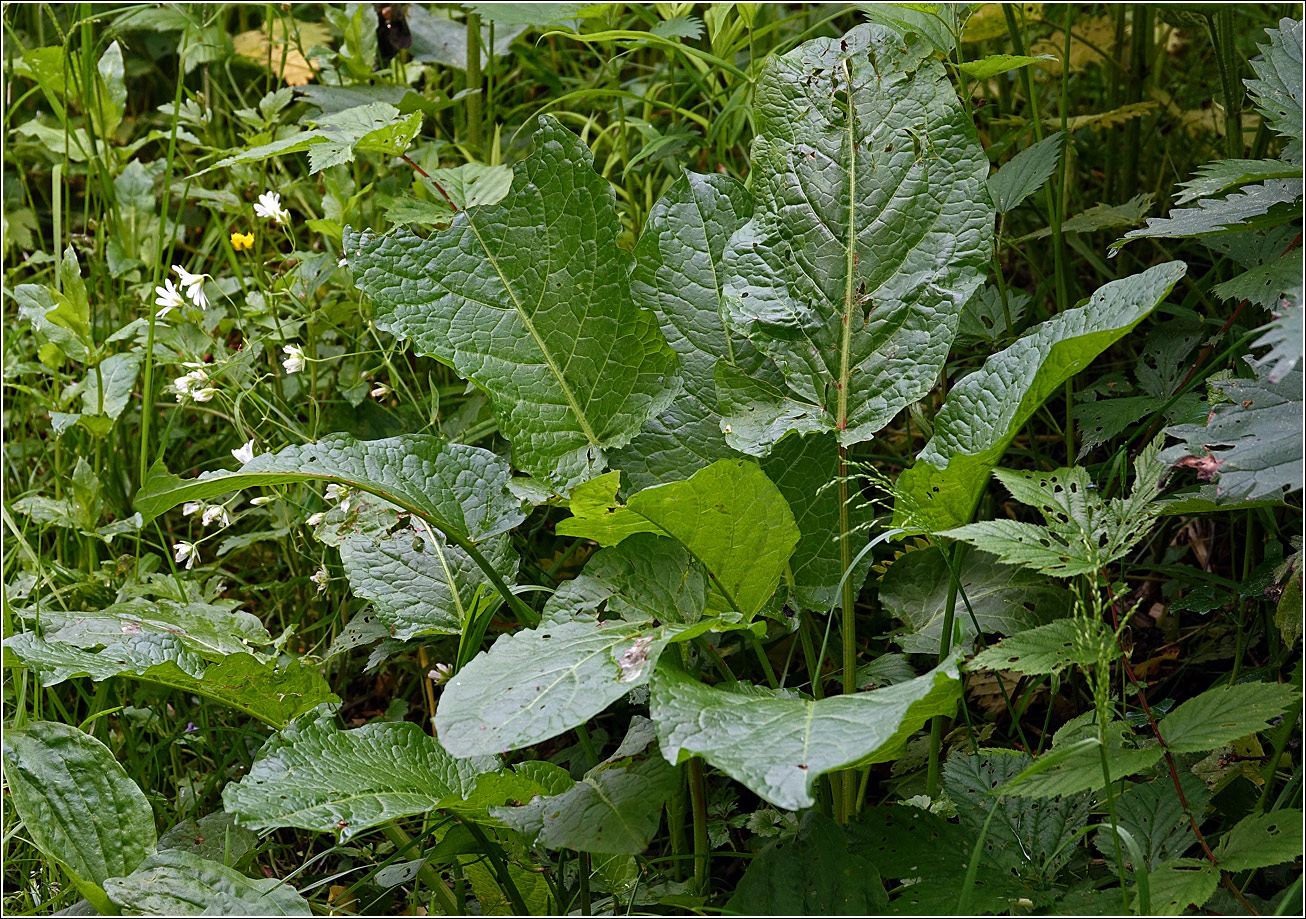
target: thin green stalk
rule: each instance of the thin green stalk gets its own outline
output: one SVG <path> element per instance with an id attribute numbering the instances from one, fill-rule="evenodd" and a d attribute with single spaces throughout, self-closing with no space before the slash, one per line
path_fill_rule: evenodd
<path id="1" fill-rule="evenodd" d="M 465 820 L 462 824 L 473 837 L 479 849 L 489 860 L 497 878 L 499 886 L 516 911 L 518 915 L 529 915 L 530 911 L 510 875 L 500 846 L 487 838 L 481 827 L 471 820 Z"/>
<path id="2" fill-rule="evenodd" d="M 1242 158 L 1244 154 L 1241 114 L 1244 87 L 1238 77 L 1240 61 L 1234 36 L 1234 10 L 1229 6 L 1208 15 L 1216 53 L 1224 105 L 1225 141 L 1226 157 L 1233 159 Z"/>
<path id="3" fill-rule="evenodd" d="M 687 763 L 687 774 L 693 818 L 694 885 L 697 895 L 706 897 L 709 893 L 709 868 L 710 842 L 707 829 L 706 794 L 703 761 L 701 757 L 692 756 Z"/>
<path id="4" fill-rule="evenodd" d="M 418 870 L 418 876 L 433 893 L 447 915 L 458 915 L 460 910 L 452 892 L 437 870 L 431 865 L 424 862 Z M 409 849 L 415 844 L 412 839 L 396 822 L 392 821 L 381 826 L 382 834 L 401 851 Z"/>
<path id="5" fill-rule="evenodd" d="M 930 746 L 927 764 L 926 794 L 931 798 L 935 798 L 938 793 L 943 720 L 941 716 L 936 716 L 931 721 Z M 941 665 L 950 653 L 959 583 L 956 576 L 950 577 L 946 599 L 938 660 Z M 955 543 L 952 548 L 951 569 L 957 572 L 961 554 L 962 543 Z"/>
<path id="6" fill-rule="evenodd" d="M 482 151 L 483 101 L 482 91 L 483 87 L 481 63 L 481 16 L 477 13 L 469 12 L 466 17 L 466 86 L 469 92 L 466 98 L 467 144 L 480 155 Z"/>

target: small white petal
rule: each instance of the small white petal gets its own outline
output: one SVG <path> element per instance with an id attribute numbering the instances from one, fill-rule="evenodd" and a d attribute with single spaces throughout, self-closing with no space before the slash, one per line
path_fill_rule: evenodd
<path id="1" fill-rule="evenodd" d="M 193 391 L 190 396 L 197 402 L 207 402 L 212 400 L 216 394 L 217 390 L 211 387 Z"/>
<path id="2" fill-rule="evenodd" d="M 318 512 L 310 516 L 306 521 L 306 525 L 311 526 L 316 526 L 322 522 L 325 516 L 324 512 Z"/>
<path id="3" fill-rule="evenodd" d="M 276 496 L 262 496 L 251 499 L 249 503 L 253 506 L 262 506 L 276 500 Z"/>
<path id="4" fill-rule="evenodd" d="M 202 502 L 186 502 L 183 506 L 183 516 L 190 516 L 202 510 L 203 506 Z"/>
<path id="5" fill-rule="evenodd" d="M 214 505 L 206 509 L 203 514 L 201 521 L 203 526 L 208 526 L 215 522 L 219 522 L 224 526 L 230 525 L 230 519 L 225 508 L 219 505 Z"/>
<path id="6" fill-rule="evenodd" d="M 254 439 L 251 439 L 245 444 L 238 448 L 232 450 L 231 452 L 234 458 L 239 462 L 243 464 L 250 462 L 254 457 Z"/>

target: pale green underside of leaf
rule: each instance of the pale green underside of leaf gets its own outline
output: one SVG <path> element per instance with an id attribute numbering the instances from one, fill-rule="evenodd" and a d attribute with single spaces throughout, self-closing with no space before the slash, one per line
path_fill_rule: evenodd
<path id="1" fill-rule="evenodd" d="M 998 564 L 992 555 L 974 550 L 965 554 L 959 574 L 960 586 L 954 619 L 962 628 L 961 648 L 971 649 L 977 636 L 972 613 L 982 633 L 1007 635 L 1047 623 L 1066 614 L 1069 600 L 1067 593 L 1042 577 L 1010 566 Z M 944 554 L 932 547 L 909 552 L 892 564 L 882 579 L 880 598 L 885 610 L 906 624 L 906 628 L 894 632 L 892 640 L 908 653 L 938 654 L 945 616 L 950 577 Z"/>
<path id="2" fill-rule="evenodd" d="M 697 754 L 777 807 L 794 810 L 814 805 L 813 789 L 819 775 L 847 766 L 889 761 L 900 755 L 909 736 L 935 715 L 951 716 L 961 693 L 956 655 L 922 677 L 882 689 L 812 701 L 707 686 L 680 670 L 661 665 L 655 673 L 650 702 L 651 716 L 657 725 L 663 754 L 674 763 Z"/>
<path id="3" fill-rule="evenodd" d="M 1161 461 L 1173 464 L 1188 456 L 1213 459 L 1216 464 L 1215 479 L 1216 495 L 1225 500 L 1280 499 L 1303 488 L 1302 427 L 1303 373 L 1299 368 L 1286 374 L 1281 381 L 1234 379 L 1212 383 L 1212 387 L 1232 401 L 1212 406 L 1206 425 L 1179 425 L 1165 429 L 1166 433 L 1183 441 L 1161 453 Z"/>
<path id="4" fill-rule="evenodd" d="M 1064 139 L 1063 133 L 1057 132 L 1019 152 L 988 179 L 988 190 L 998 212 L 1004 214 L 1012 210 L 1046 183 L 1059 161 Z"/>
<path id="5" fill-rule="evenodd" d="M 1303 191 L 1303 179 L 1272 179 L 1260 184 L 1245 186 L 1223 198 L 1205 198 L 1188 207 L 1171 210 L 1166 218 L 1149 218 L 1146 226 L 1130 232 L 1111 246 L 1112 255 L 1130 241 L 1140 238 L 1187 238 L 1223 233 L 1249 226 L 1275 222 L 1278 218 L 1269 215 L 1274 207 L 1300 201 Z M 1284 212 L 1283 219 L 1290 219 L 1292 213 Z"/>
<path id="6" fill-rule="evenodd" d="M 788 432 L 834 431 L 845 446 L 865 441 L 933 386 L 955 332 L 963 305 L 982 281 L 992 241 L 992 209 L 985 187 L 989 164 L 943 67 L 919 35 L 905 39 L 883 26 L 864 24 L 839 39 L 816 39 L 768 62 L 756 90 L 757 133 L 752 151 L 750 180 L 755 202 L 753 219 L 733 235 L 724 257 L 727 321 L 777 364 L 784 384 L 749 388 L 745 381 L 718 393 L 731 447 L 761 455 Z M 771 418 L 762 425 L 749 416 Z"/>
<path id="7" fill-rule="evenodd" d="M 1209 197 L 1246 184 L 1276 179 L 1302 178 L 1302 168 L 1280 159 L 1232 159 L 1216 161 L 1202 165 L 1195 170 L 1193 178 L 1181 183 L 1183 191 L 1176 195 L 1175 204 L 1183 205 L 1204 197 Z"/>
<path id="8" fill-rule="evenodd" d="M 656 733 L 648 718 L 636 717 L 624 741 L 613 755 L 587 772 L 582 779 L 557 795 L 537 797 L 522 806 L 490 808 L 491 815 L 524 834 L 536 844 L 551 849 L 566 848 L 586 852 L 635 855 L 643 852 L 660 825 L 663 802 L 680 788 L 680 773 L 658 753 Z"/>
<path id="9" fill-rule="evenodd" d="M 518 467 L 563 489 L 590 478 L 606 464 L 604 451 L 627 445 L 649 418 L 662 413 L 679 390 L 676 355 L 666 343 L 653 315 L 632 300 L 629 282 L 631 256 L 615 244 L 621 229 L 610 184 L 593 170 L 591 153 L 582 141 L 551 118 L 544 118 L 535 137 L 535 152 L 515 168 L 512 189 L 503 201 L 458 212 L 449 228 L 423 239 L 404 229 L 385 236 L 347 232 L 344 244 L 358 287 L 373 300 L 377 326 L 411 342 L 416 352 L 442 360 L 487 393 Z"/>
<path id="10" fill-rule="evenodd" d="M 52 686 L 79 675 L 101 682 L 117 675 L 201 695 L 241 711 L 274 727 L 281 727 L 321 703 L 339 701 L 320 674 L 295 661 L 279 668 L 248 653 L 235 653 L 208 664 L 186 651 L 176 639 L 146 635 L 129 637 L 98 650 L 88 650 L 64 643 L 47 642 L 28 631 L 11 637 L 4 642 L 6 667 L 20 663 L 38 670 L 42 686 Z"/>
<path id="11" fill-rule="evenodd" d="M 313 915 L 309 905 L 288 882 L 273 878 L 252 879 L 231 868 L 188 852 L 171 850 L 152 854 L 138 870 L 129 876 L 109 879 L 105 884 L 107 894 L 130 915 L 174 916 L 187 915 L 272 916 Z"/>
<path id="12" fill-rule="evenodd" d="M 487 757 L 455 759 L 418 725 L 406 722 L 378 722 L 345 732 L 335 727 L 330 713 L 298 721 L 268 740 L 245 778 L 227 785 L 223 793 L 224 808 L 236 816 L 240 824 L 262 831 L 286 826 L 336 834 L 341 841 L 389 820 L 463 802 L 470 795 L 480 775 L 498 770 L 498 760 Z"/>
<path id="13" fill-rule="evenodd" d="M 906 494 L 907 506 L 895 507 L 894 525 L 921 531 L 939 531 L 968 522 L 987 482 L 988 474 L 1025 423 L 1050 395 L 1147 316 L 1168 294 L 1187 267 L 1178 261 L 1156 266 L 1136 275 L 1106 284 L 1084 306 L 1071 309 L 1036 327 L 1008 348 L 989 357 L 981 368 L 955 384 L 935 419 L 935 432 L 914 465 L 900 475 L 899 488 Z"/>
<path id="14" fill-rule="evenodd" d="M 152 810 L 141 789 L 130 779 L 111 751 L 101 742 L 71 725 L 41 721 L 4 729 L 2 745 L 8 793 L 7 799 L 24 823 L 23 833 L 46 855 L 58 860 L 82 882 L 103 886 L 108 878 L 130 874 L 156 846 L 156 835 Z"/>
<path id="15" fill-rule="evenodd" d="M 719 460 L 684 481 L 649 488 L 632 495 L 624 505 L 616 502 L 617 477 L 613 472 L 578 487 L 571 498 L 572 517 L 557 523 L 557 534 L 592 539 L 607 547 L 635 533 L 650 532 L 671 537 L 685 546 L 713 577 L 714 607 L 720 611 L 737 611 L 748 617 L 756 614 L 774 593 L 800 535 L 792 513 L 779 490 L 754 462 L 745 459 Z"/>
<path id="16" fill-rule="evenodd" d="M 1260 330 L 1264 334 L 1252 344 L 1254 348 L 1269 347 L 1270 351 L 1256 360 L 1258 376 L 1262 376 L 1270 383 L 1277 383 L 1288 375 L 1300 362 L 1306 350 L 1306 310 L 1303 306 L 1301 279 L 1302 260 L 1300 251 L 1296 260 L 1297 275 L 1293 287 L 1286 287 L 1283 297 L 1273 305 L 1274 319 Z"/>
<path id="17" fill-rule="evenodd" d="M 665 338 L 679 358 L 684 390 L 661 414 L 649 421 L 629 445 L 609 453 L 610 463 L 624 473 L 632 490 L 685 478 L 714 461 L 736 455 L 726 443 L 717 406 L 714 368 L 719 359 L 754 369 L 762 359 L 742 335 L 727 331 L 722 317 L 721 286 L 724 280 L 722 258 L 728 238 L 752 216 L 752 202 L 743 185 L 726 176 L 684 173 L 651 209 L 635 251 L 636 263 L 629 282 L 633 302 L 655 314 Z"/>
<path id="18" fill-rule="evenodd" d="M 1303 42 L 1304 26 L 1302 20 L 1280 19 L 1278 29 L 1267 29 L 1269 44 L 1258 44 L 1262 57 L 1249 61 L 1258 78 L 1245 80 L 1254 104 L 1276 132 L 1288 138 L 1290 142 L 1283 154 L 1283 159 L 1301 166 L 1303 158 L 1303 142 L 1306 141 L 1303 116 Z"/>

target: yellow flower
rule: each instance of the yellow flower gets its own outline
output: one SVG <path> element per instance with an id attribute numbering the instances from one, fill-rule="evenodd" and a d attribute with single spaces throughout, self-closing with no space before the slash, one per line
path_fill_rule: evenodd
<path id="1" fill-rule="evenodd" d="M 230 238 L 232 247 L 237 251 L 249 249 L 253 246 L 254 237 L 252 233 L 248 233 L 242 234 L 238 232 L 232 232 Z"/>

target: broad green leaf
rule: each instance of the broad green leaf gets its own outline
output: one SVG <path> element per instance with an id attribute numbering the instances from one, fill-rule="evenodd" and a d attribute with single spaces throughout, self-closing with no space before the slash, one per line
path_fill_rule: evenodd
<path id="1" fill-rule="evenodd" d="M 1218 497 L 1235 500 L 1279 499 L 1303 488 L 1302 433 L 1303 372 L 1299 369 L 1289 372 L 1277 383 L 1268 381 L 1271 368 L 1261 367 L 1258 380 L 1233 379 L 1211 382 L 1211 388 L 1230 402 L 1212 405 L 1206 424 L 1177 425 L 1166 429 L 1166 433 L 1183 441 L 1161 453 L 1161 460 L 1170 464 L 1195 464 L 1203 480 L 1215 480 Z"/>
<path id="2" fill-rule="evenodd" d="M 520 502 L 507 487 L 512 474 L 504 459 L 485 449 L 445 441 L 430 435 L 407 435 L 371 441 L 358 441 L 346 435 L 330 435 L 313 444 L 287 447 L 275 454 L 261 454 L 234 472 L 216 470 L 185 482 L 155 467 L 134 502 L 146 523 L 183 501 L 200 500 L 249 487 L 316 481 L 343 483 L 375 495 L 427 520 L 448 536 L 477 541 L 510 530 L 526 517 Z"/>
<path id="3" fill-rule="evenodd" d="M 1179 184 L 1183 190 L 1175 196 L 1175 203 L 1182 205 L 1198 199 L 1212 196 L 1246 184 L 1274 179 L 1302 178 L 1302 167 L 1279 159 L 1227 159 L 1204 164 L 1195 170 L 1194 177 Z"/>
<path id="4" fill-rule="evenodd" d="M 657 660 L 676 628 L 660 628 L 648 623 L 598 622 L 590 618 L 544 623 L 535 628 L 501 636 L 490 649 L 478 655 L 447 684 L 440 698 L 435 719 L 436 731 L 446 749 L 458 757 L 502 753 L 546 740 L 587 721 L 650 677 Z"/>
<path id="5" fill-rule="evenodd" d="M 956 45 L 961 26 L 957 8 L 949 4 L 939 3 L 876 3 L 855 3 L 856 8 L 871 22 L 880 24 L 909 40 L 914 37 L 923 38 L 930 44 L 932 50 L 947 58 Z"/>
<path id="6" fill-rule="evenodd" d="M 989 261 L 994 213 L 984 186 L 989 167 L 969 116 L 960 104 L 945 69 L 919 35 L 905 39 L 881 25 L 863 25 L 839 39 L 816 39 L 768 60 L 756 89 L 757 132 L 752 149 L 750 180 L 755 202 L 753 220 L 736 232 L 726 250 L 724 296 L 728 322 L 778 365 L 784 384 L 771 395 L 762 383 L 720 392 L 730 446 L 762 455 L 787 432 L 835 432 L 843 446 L 865 441 L 932 388 L 948 352 L 964 304 L 981 283 Z M 766 426 L 749 420 L 774 415 Z"/>
<path id="7" fill-rule="evenodd" d="M 1065 136 L 1057 131 L 1016 154 L 1011 160 L 1001 166 L 987 181 L 989 193 L 998 212 L 1004 214 L 1012 210 L 1044 185 L 1058 164 Z M 1027 58 L 1023 61 L 1032 63 L 1035 59 Z"/>
<path id="8" fill-rule="evenodd" d="M 90 371 L 82 382 L 83 424 L 87 415 L 99 415 L 116 420 L 128 405 L 138 376 L 141 356 L 138 352 L 111 355 Z"/>
<path id="9" fill-rule="evenodd" d="M 801 536 L 789 562 L 792 579 L 792 598 L 796 605 L 807 610 L 827 611 L 841 606 L 840 583 L 843 571 L 838 534 L 840 530 L 837 445 L 832 433 L 805 436 L 790 436 L 781 441 L 761 462 L 762 469 L 772 480 L 792 511 Z M 849 523 L 853 558 L 865 546 L 874 515 L 872 506 L 863 498 L 856 477 L 849 482 Z M 874 560 L 868 552 L 859 562 L 851 577 L 855 596 L 859 593 Z"/>
<path id="10" fill-rule="evenodd" d="M 1268 814 L 1253 814 L 1243 818 L 1228 832 L 1214 852 L 1221 869 L 1233 872 L 1265 867 L 1292 861 L 1301 856 L 1303 847 L 1303 812 L 1298 809 L 1281 809 Z"/>
<path id="11" fill-rule="evenodd" d="M 460 634 L 477 610 L 478 597 L 493 595 L 494 589 L 477 563 L 461 548 L 419 521 L 408 520 L 393 507 L 373 508 L 372 502 L 355 499 L 346 513 L 333 510 L 317 531 L 318 539 L 339 548 L 341 564 L 355 596 L 372 601 L 377 619 L 386 627 L 388 636 L 402 640 L 425 634 Z M 519 561 L 507 534 L 497 534 L 479 544 L 484 557 L 506 582 L 514 579 Z"/>
<path id="12" fill-rule="evenodd" d="M 490 808 L 490 814 L 546 848 L 569 848 L 579 851 L 616 854 L 640 854 L 645 850 L 660 824 L 663 802 L 681 787 L 680 773 L 657 753 L 655 731 L 649 720 L 636 715 L 628 733 L 614 754 L 587 772 L 581 780 L 557 795 L 536 798 L 523 806 Z"/>
<path id="13" fill-rule="evenodd" d="M 231 868 L 192 853 L 168 849 L 151 855 L 141 867 L 128 876 L 111 878 L 105 884 L 105 890 L 114 902 L 130 915 L 176 916 L 187 915 L 256 915 L 261 916 L 312 915 L 309 905 L 288 882 L 272 878 L 252 879 Z"/>
<path id="14" fill-rule="evenodd" d="M 1070 309 L 1033 329 L 1008 348 L 989 357 L 981 367 L 954 385 L 935 419 L 934 434 L 912 467 L 902 473 L 898 484 L 905 498 L 896 503 L 894 525 L 937 531 L 968 522 L 985 487 L 989 470 L 996 464 L 1023 425 L 1052 393 L 1128 332 L 1160 304 L 1186 270 L 1183 262 L 1170 262 L 1103 286 L 1081 307 Z"/>
<path id="15" fill-rule="evenodd" d="M 535 152 L 515 168 L 511 193 L 500 203 L 461 210 L 448 229 L 423 239 L 404 229 L 386 236 L 348 232 L 344 244 L 358 287 L 373 300 L 378 326 L 412 342 L 416 352 L 442 360 L 487 393 L 518 467 L 563 488 L 582 482 L 604 467 L 604 451 L 627 445 L 647 421 L 667 407 L 678 390 L 677 361 L 651 315 L 631 299 L 628 276 L 632 258 L 615 243 L 621 229 L 610 184 L 593 170 L 591 152 L 575 135 L 547 117 L 535 137 Z"/>
<path id="16" fill-rule="evenodd" d="M 195 819 L 187 818 L 172 827 L 159 838 L 158 851 L 176 850 L 233 867 L 240 863 L 258 844 L 258 835 L 252 831 L 237 825 L 233 816 L 224 811 L 218 810 Z"/>
<path id="17" fill-rule="evenodd" d="M 610 473 L 575 490 L 571 504 L 572 517 L 556 524 L 557 534 L 587 538 L 609 547 L 638 532 L 650 532 L 675 538 L 710 572 L 720 611 L 737 611 L 747 617 L 755 616 L 775 591 L 800 535 L 792 513 L 780 491 L 757 465 L 747 459 L 719 460 L 685 480 L 641 490 L 622 504 L 616 500 L 617 476 Z"/>
<path id="18" fill-rule="evenodd" d="M 1272 129 L 1289 139 L 1290 143 L 1283 153 L 1283 159 L 1301 166 L 1303 145 L 1306 140 L 1303 117 L 1303 22 L 1285 18 L 1280 20 L 1278 29 L 1267 29 L 1269 44 L 1257 44 L 1263 55 L 1249 62 L 1257 77 L 1246 81 L 1254 105 L 1268 121 Z"/>
<path id="19" fill-rule="evenodd" d="M 416 724 L 405 722 L 376 722 L 346 732 L 336 728 L 329 712 L 293 723 L 266 743 L 246 776 L 223 789 L 223 806 L 243 825 L 259 830 L 287 827 L 334 833 L 341 842 L 364 830 L 395 819 L 462 802 L 475 785 L 478 775 L 498 769 L 498 761 L 491 758 L 456 759 Z"/>
<path id="20" fill-rule="evenodd" d="M 109 646 L 136 636 L 150 635 L 173 639 L 185 650 L 205 660 L 220 660 L 228 654 L 247 652 L 271 643 L 272 638 L 257 617 L 237 609 L 235 602 L 225 601 L 214 604 L 195 602 L 183 603 L 167 600 L 152 601 L 132 599 L 95 611 L 69 611 L 47 608 L 36 610 L 15 610 L 25 619 L 40 621 L 43 639 L 85 649 Z"/>
<path id="21" fill-rule="evenodd" d="M 1024 315 L 1032 299 L 1027 292 L 1007 289 L 1005 310 L 1001 292 L 996 286 L 985 285 L 965 305 L 958 329 L 956 341 L 959 346 L 979 342 L 995 345 L 1009 341 L 1011 337 L 1007 330 L 1007 318 L 1010 318 L 1013 333 L 1022 328 Z"/>
<path id="22" fill-rule="evenodd" d="M 1035 56 L 1013 55 L 1004 53 L 989 56 L 957 65 L 958 69 L 974 80 L 988 80 L 995 76 L 1020 68 L 1036 64 L 1040 61 L 1051 60 L 1056 61 L 1055 57 L 1046 54 Z M 999 206 L 999 212 L 1004 213 L 1005 209 Z"/>
<path id="23" fill-rule="evenodd" d="M 1185 915 L 1193 908 L 1201 908 L 1210 898 L 1219 884 L 1219 872 L 1207 860 L 1182 858 L 1173 860 L 1148 873 L 1148 878 L 1151 915 Z M 1137 897 L 1137 887 L 1133 892 Z"/>
<path id="24" fill-rule="evenodd" d="M 1147 870 L 1154 870 L 1166 862 L 1181 856 L 1196 843 L 1191 823 L 1183 808 L 1172 781 L 1160 779 L 1137 783 L 1115 799 L 1115 814 L 1118 825 L 1132 835 L 1143 851 Z M 1211 795 L 1204 783 L 1190 772 L 1180 772 L 1179 779 L 1191 812 L 1199 821 Z M 1110 860 L 1115 858 L 1114 834 L 1109 823 L 1105 823 L 1093 839 L 1099 851 Z M 1131 857 L 1128 847 L 1122 843 L 1119 852 L 1123 860 L 1130 861 Z"/>
<path id="25" fill-rule="evenodd" d="M 1181 704 L 1161 720 L 1159 727 L 1169 749 L 1176 753 L 1209 751 L 1241 738 L 1268 729 L 1270 721 L 1300 703 L 1300 693 L 1290 685 L 1251 682 L 1213 688 Z"/>
<path id="26" fill-rule="evenodd" d="M 967 665 L 968 670 L 1010 670 L 1025 674 L 1051 674 L 1069 666 L 1092 667 L 1103 661 L 1110 661 L 1119 657 L 1119 650 L 1113 638 L 1101 623 L 1095 620 L 1065 618 L 1007 637 L 977 654 Z"/>
<path id="27" fill-rule="evenodd" d="M 1295 297 L 1299 303 L 1303 272 L 1303 254 L 1301 248 L 1297 248 L 1268 262 L 1254 266 L 1227 281 L 1213 286 L 1211 291 L 1223 299 L 1237 302 L 1245 299 L 1278 315 L 1283 309 L 1281 301 Z M 1262 342 L 1255 342 L 1252 347 L 1259 347 Z M 1300 323 L 1294 331 L 1301 333 Z"/>
<path id="28" fill-rule="evenodd" d="M 75 727 L 55 722 L 40 721 L 5 729 L 0 747 L 3 753 L 9 801 L 23 822 L 23 833 L 44 854 L 66 868 L 83 896 L 103 904 L 101 889 L 109 878 L 132 873 L 155 847 L 156 835 L 152 810 L 143 792 L 128 776 L 113 753 L 99 741 Z"/>
<path id="29" fill-rule="evenodd" d="M 1247 226 L 1269 225 L 1291 219 L 1296 209 L 1284 207 L 1300 201 L 1303 193 L 1303 179 L 1273 179 L 1259 184 L 1244 186 L 1222 198 L 1205 198 L 1188 207 L 1172 209 L 1166 218 L 1149 218 L 1145 227 L 1131 231 L 1111 245 L 1110 254 L 1114 254 L 1131 241 L 1140 238 L 1191 238 L 1239 230 Z"/>
<path id="30" fill-rule="evenodd" d="M 5 667 L 23 665 L 37 669 L 43 686 L 52 686 L 78 675 L 100 682 L 119 675 L 204 696 L 236 709 L 274 727 L 282 727 L 295 718 L 322 703 L 340 701 L 330 691 L 322 675 L 293 660 L 282 668 L 247 653 L 234 653 L 207 665 L 174 639 L 148 634 L 125 636 L 123 640 L 94 651 L 63 643 L 46 642 L 31 632 L 23 632 L 4 640 Z"/>
<path id="31" fill-rule="evenodd" d="M 543 617 L 545 623 L 562 622 L 596 612 L 602 605 L 608 612 L 632 623 L 644 621 L 691 624 L 700 620 L 708 601 L 709 577 L 705 569 L 677 541 L 650 533 L 641 533 L 627 538 L 615 546 L 600 550 L 586 564 L 580 575 L 561 584 L 545 606 Z"/>
<path id="32" fill-rule="evenodd" d="M 796 837 L 768 843 L 748 864 L 748 868 L 726 906 L 727 912 L 745 915 L 823 915 L 880 915 L 888 904 L 888 897 L 874 862 L 855 851 L 850 851 L 843 829 L 817 810 L 809 810 L 801 817 Z"/>
<path id="33" fill-rule="evenodd" d="M 753 209 L 748 193 L 739 182 L 722 175 L 701 175 L 685 172 L 651 209 L 635 252 L 636 263 L 630 279 L 631 296 L 639 306 L 655 314 L 668 344 L 678 354 L 685 389 L 660 415 L 650 420 L 630 444 L 611 454 L 611 462 L 627 476 L 631 487 L 637 489 L 684 478 L 714 461 L 735 455 L 725 442 L 715 394 L 714 366 L 720 360 L 754 369 L 761 358 L 745 338 L 726 329 L 722 315 L 723 253 L 730 236 L 750 218 Z"/>
<path id="34" fill-rule="evenodd" d="M 897 915 L 956 915 L 966 884 L 968 870 L 974 851 L 977 836 L 935 814 L 911 806 L 899 804 L 867 808 L 846 827 L 850 852 L 873 864 L 881 876 L 898 880 L 907 886 L 896 893 L 886 913 Z M 981 852 L 981 869 L 968 893 L 969 914 L 1009 913 L 1031 892 L 1009 872 L 991 864 Z"/>
<path id="35" fill-rule="evenodd" d="M 1023 799 L 1012 797 L 996 798 L 992 794 L 993 789 L 1008 782 L 1033 763 L 1029 754 L 993 748 L 975 754 L 953 753 L 943 768 L 943 789 L 957 808 L 960 824 L 973 839 L 978 839 L 986 823 L 985 852 L 993 864 L 1015 869 L 1021 875 L 1041 875 L 1051 880 L 1077 850 L 1076 842 L 1092 811 L 1093 799 L 1086 793 L 1044 800 Z"/>
<path id="36" fill-rule="evenodd" d="M 961 647 L 971 649 L 977 636 L 972 614 L 981 632 L 1007 635 L 1044 624 L 1067 614 L 1069 597 L 1066 592 L 1038 575 L 1000 564 L 988 553 L 973 551 L 966 553 L 959 572 L 960 590 L 955 608 L 955 621 L 962 629 Z M 893 562 L 882 578 L 880 599 L 886 611 L 906 623 L 907 629 L 895 631 L 892 640 L 908 653 L 937 654 L 945 618 L 950 579 L 946 558 L 938 548 L 931 547 L 910 552 Z"/>
<path id="37" fill-rule="evenodd" d="M 657 726 L 663 754 L 675 763 L 697 754 L 769 802 L 790 811 L 814 805 L 813 788 L 820 775 L 843 767 L 889 761 L 900 755 L 908 737 L 935 715 L 951 716 L 961 694 L 956 654 L 947 661 L 918 678 L 877 690 L 812 701 L 779 695 L 755 688 L 750 692 L 707 686 L 679 669 L 662 666 L 655 673 L 650 702 L 651 717 Z"/>

